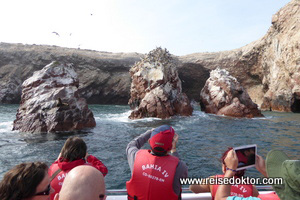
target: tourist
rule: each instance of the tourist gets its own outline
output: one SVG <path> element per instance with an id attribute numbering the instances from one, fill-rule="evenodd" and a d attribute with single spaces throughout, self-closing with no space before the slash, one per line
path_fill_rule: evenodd
<path id="1" fill-rule="evenodd" d="M 126 151 L 130 169 L 132 174 L 131 179 L 126 184 L 128 195 L 128 199 L 151 200 L 174 200 L 181 199 L 181 187 L 179 179 L 187 177 L 188 170 L 186 164 L 179 160 L 179 156 L 176 150 L 176 144 L 178 140 L 178 136 L 172 127 L 167 125 L 163 125 L 153 130 L 145 132 L 130 142 L 127 147 Z M 141 150 L 141 148 L 148 140 L 149 142 L 151 150 Z"/>
<path id="2" fill-rule="evenodd" d="M 211 192 L 212 200 L 215 198 L 215 195 L 219 185 L 215 184 L 209 184 L 209 179 L 215 180 L 215 178 L 221 178 L 224 176 L 227 167 L 224 161 L 227 155 L 227 153 L 233 148 L 228 148 L 228 150 L 224 152 L 221 158 L 222 164 L 222 169 L 223 175 L 218 175 L 212 176 L 207 179 L 207 184 L 203 183 L 204 184 L 194 185 L 190 185 L 189 189 L 195 193 Z M 231 187 L 231 195 L 237 195 L 241 197 L 247 197 L 252 196 L 257 197 L 259 194 L 255 186 L 251 185 L 240 184 Z M 246 157 L 239 151 L 240 155 L 237 155 L 238 159 L 240 163 L 238 164 L 241 165 L 245 164 L 248 162 Z M 245 170 L 240 170 L 235 173 L 235 178 L 240 178 L 244 176 Z M 255 157 L 255 152 L 254 154 L 254 159 Z"/>
<path id="3" fill-rule="evenodd" d="M 41 162 L 32 162 L 28 163 L 22 163 L 16 166 L 7 172 L 4 176 L 0 184 L 0 199 L 3 200 L 45 200 L 49 199 L 49 195 L 54 192 L 50 185 L 50 179 L 48 175 L 48 167 L 45 163 Z"/>
<path id="4" fill-rule="evenodd" d="M 102 162 L 92 155 L 88 155 L 86 143 L 79 137 L 72 136 L 67 139 L 61 151 L 57 160 L 50 166 L 49 170 L 49 174 L 51 178 L 51 186 L 55 189 L 54 193 L 50 195 L 50 199 L 53 200 L 55 194 L 59 192 L 60 190 L 66 175 L 70 170 L 77 166 L 86 164 L 87 165 L 91 165 L 99 170 L 105 176 L 108 171 L 106 167 Z"/>
<path id="5" fill-rule="evenodd" d="M 106 200 L 105 189 L 105 184 L 103 175 L 95 168 L 91 166 L 86 165 L 82 165 L 72 169 L 67 175 L 61 188 L 60 192 L 55 195 L 54 199 L 57 200 Z"/>
<path id="6" fill-rule="evenodd" d="M 281 151 L 273 150 L 269 152 L 265 161 L 259 156 L 257 156 L 257 161 L 256 166 L 259 171 L 265 176 L 271 178 L 283 178 L 283 184 L 279 184 L 271 185 L 280 198 L 280 200 L 300 200 L 300 160 L 289 160 L 289 158 L 286 154 Z M 268 198 L 264 196 L 260 198 L 252 197 L 245 198 L 233 196 L 229 196 L 231 187 L 230 185 L 220 185 L 217 191 L 215 200 L 263 200 Z M 228 178 L 232 178 L 235 174 L 235 170 L 238 165 L 238 160 L 235 152 L 232 149 L 228 154 L 225 160 L 226 165 L 232 170 L 226 170 L 224 177 Z M 276 198 L 270 198 L 275 199 Z"/>

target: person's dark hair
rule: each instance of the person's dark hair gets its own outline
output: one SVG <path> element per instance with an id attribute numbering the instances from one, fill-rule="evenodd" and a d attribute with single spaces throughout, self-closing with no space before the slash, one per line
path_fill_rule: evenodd
<path id="1" fill-rule="evenodd" d="M 79 137 L 73 136 L 67 139 L 61 151 L 61 156 L 60 161 L 65 161 L 69 162 L 80 159 L 84 159 L 86 155 L 87 149 L 86 142 L 85 144 L 84 140 Z"/>
<path id="2" fill-rule="evenodd" d="M 48 167 L 46 163 L 40 162 L 33 162 L 29 163 L 22 163 L 14 167 L 10 171 L 6 172 L 0 184 L 0 200 L 19 200 L 29 198 L 34 196 L 36 192 L 37 187 L 42 181 L 47 173 Z"/>
<path id="3" fill-rule="evenodd" d="M 163 149 L 164 148 L 158 147 L 152 148 L 150 147 L 154 155 L 159 156 L 165 156 L 168 152 Z"/>
<path id="4" fill-rule="evenodd" d="M 232 147 L 228 147 L 228 148 L 223 154 L 221 158 L 221 162 L 226 166 L 225 161 L 224 161 L 229 151 L 233 149 Z M 245 170 L 240 170 L 236 172 L 235 175 L 236 176 L 240 178 L 240 177 L 244 176 L 245 172 Z"/>

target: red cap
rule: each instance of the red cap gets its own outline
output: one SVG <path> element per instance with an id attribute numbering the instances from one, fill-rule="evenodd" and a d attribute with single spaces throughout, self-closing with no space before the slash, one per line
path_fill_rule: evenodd
<path id="1" fill-rule="evenodd" d="M 163 152 L 156 149 L 154 148 L 158 147 L 162 148 L 165 151 L 170 151 L 172 148 L 172 143 L 175 132 L 173 128 L 171 126 L 167 125 L 163 125 L 159 127 L 158 127 L 152 131 L 150 139 L 150 145 L 153 151 Z"/>

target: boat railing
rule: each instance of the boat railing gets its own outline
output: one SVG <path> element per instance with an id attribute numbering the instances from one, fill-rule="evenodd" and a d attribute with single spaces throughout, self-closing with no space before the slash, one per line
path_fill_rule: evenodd
<path id="1" fill-rule="evenodd" d="M 108 195 L 109 194 L 127 194 L 127 190 L 125 189 L 111 189 L 106 191 Z M 262 186 L 256 186 L 256 187 L 259 191 L 262 190 L 274 190 L 271 188 L 273 187 L 268 185 L 264 185 Z M 190 188 L 182 188 L 182 191 L 185 192 L 192 192 L 188 189 Z"/>
<path id="2" fill-rule="evenodd" d="M 182 195 L 182 199 L 185 200 L 211 200 L 211 194 L 209 193 L 201 193 L 197 194 L 193 193 L 188 189 L 190 188 L 182 188 L 183 193 Z M 107 200 L 126 200 L 127 198 L 127 190 L 125 189 L 111 189 L 106 191 L 107 195 L 108 195 Z M 259 193 L 265 193 L 269 192 L 273 190 L 271 186 L 265 185 L 261 186 L 261 185 L 255 187 L 261 192 Z M 263 191 L 266 190 L 268 191 Z"/>

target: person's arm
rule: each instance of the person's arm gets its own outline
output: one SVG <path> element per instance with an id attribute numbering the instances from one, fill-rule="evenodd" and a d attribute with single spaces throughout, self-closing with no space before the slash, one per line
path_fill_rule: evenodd
<path id="1" fill-rule="evenodd" d="M 190 185 L 189 188 L 192 192 L 196 193 L 211 192 L 211 189 L 209 184 L 206 184 L 203 183 L 195 185 Z M 215 178 L 212 176 L 206 179 L 213 178 Z"/>
<path id="2" fill-rule="evenodd" d="M 222 184 L 224 185 L 219 185 L 218 189 L 217 190 L 215 200 L 226 200 L 230 195 L 231 187 L 232 186 L 228 184 L 226 185 Z M 236 173 L 230 170 L 227 170 L 225 173 L 224 178 L 232 178 L 235 174 Z"/>
<path id="3" fill-rule="evenodd" d="M 174 190 L 175 194 L 180 195 L 181 191 L 180 177 L 181 178 L 187 178 L 188 176 L 188 168 L 184 161 L 179 161 L 178 166 L 177 164 L 176 171 L 174 176 L 173 185 L 173 192 Z"/>
<path id="4" fill-rule="evenodd" d="M 127 145 L 126 152 L 127 157 L 129 165 L 131 171 L 132 173 L 135 157 L 135 156 L 137 152 L 149 139 L 151 135 L 152 130 L 149 130 L 134 139 Z"/>
<path id="5" fill-rule="evenodd" d="M 256 169 L 262 174 L 266 177 L 268 177 L 267 175 L 265 161 L 261 156 L 257 155 L 256 156 Z"/>
<path id="6" fill-rule="evenodd" d="M 172 144 L 172 148 L 169 152 L 169 154 L 176 157 L 180 160 L 178 164 L 176 168 L 176 170 L 173 181 L 173 190 L 179 197 L 181 194 L 181 189 L 180 178 L 187 178 L 188 176 L 188 168 L 185 162 L 181 161 L 179 157 L 179 155 L 177 151 L 176 150 L 176 145 L 178 141 L 178 134 L 175 133 L 174 137 L 173 138 Z"/>
<path id="7" fill-rule="evenodd" d="M 173 138 L 172 144 L 172 148 L 169 153 L 170 153 L 170 155 L 174 156 L 180 159 L 179 155 L 176 148 L 177 143 L 179 138 L 178 134 L 175 133 L 175 134 Z"/>
<path id="8" fill-rule="evenodd" d="M 107 167 L 98 159 L 94 156 L 90 155 L 88 155 L 86 161 L 96 168 L 97 169 L 102 173 L 104 177 L 107 175 L 108 171 Z"/>
<path id="9" fill-rule="evenodd" d="M 224 178 L 232 178 L 235 174 L 235 172 L 231 170 L 236 170 L 238 165 L 238 159 L 234 150 L 230 150 L 227 155 L 224 161 L 227 168 L 229 168 L 225 173 Z M 216 193 L 215 200 L 226 200 L 228 196 L 230 196 L 231 185 L 229 184 L 226 185 L 222 184 L 221 186 L 220 184 Z"/>
<path id="10" fill-rule="evenodd" d="M 245 198 L 237 197 L 228 197 L 230 194 L 230 185 L 220 185 L 220 186 L 217 191 L 216 200 L 243 200 L 241 199 L 248 200 L 260 200 L 260 198 L 252 197 Z M 267 177 L 266 169 L 264 160 L 261 156 L 257 155 L 256 156 L 256 169 L 265 176 Z M 229 167 L 230 162 L 233 162 L 234 159 L 229 157 L 227 161 L 226 159 L 228 158 L 226 156 L 225 162 L 228 167 L 229 168 L 234 169 L 236 168 L 233 168 Z M 228 178 L 233 176 L 234 174 L 232 171 L 228 170 L 227 170 L 224 177 L 226 177 Z M 258 192 L 255 186 L 253 186 L 253 196 L 258 196 L 259 193 Z M 227 173 L 229 174 L 226 174 Z M 217 196 L 218 195 L 220 196 Z"/>
<path id="11" fill-rule="evenodd" d="M 257 197 L 259 194 L 259 193 L 255 185 L 253 185 L 253 190 L 252 195 L 253 197 Z"/>

